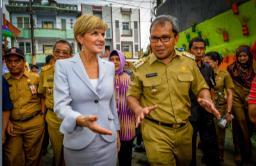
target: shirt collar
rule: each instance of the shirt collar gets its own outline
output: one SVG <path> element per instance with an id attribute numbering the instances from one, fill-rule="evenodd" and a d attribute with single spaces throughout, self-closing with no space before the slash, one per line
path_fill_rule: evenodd
<path id="1" fill-rule="evenodd" d="M 159 61 L 160 62 L 157 57 L 156 57 L 154 53 L 151 53 L 149 56 L 149 63 L 150 65 L 154 63 L 155 61 Z M 174 59 L 176 57 L 180 57 L 181 55 L 176 53 L 176 51 L 175 51 L 171 54 L 173 54 L 173 58 L 171 59 Z"/>
<path id="2" fill-rule="evenodd" d="M 29 78 L 29 72 L 28 71 L 24 71 L 23 75 L 21 76 L 24 76 L 28 78 Z M 10 73 L 6 73 L 6 77 L 5 75 L 6 80 L 10 79 L 12 76 Z"/>

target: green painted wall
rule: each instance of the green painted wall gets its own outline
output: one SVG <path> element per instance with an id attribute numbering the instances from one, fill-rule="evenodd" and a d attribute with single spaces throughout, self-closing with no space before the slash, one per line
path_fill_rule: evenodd
<path id="1" fill-rule="evenodd" d="M 240 5 L 239 8 L 239 15 L 234 15 L 231 9 L 223 13 L 201 23 L 196 26 L 196 31 L 202 31 L 202 38 L 208 38 L 210 46 L 207 46 L 207 51 L 217 51 L 224 55 L 232 54 L 237 47 L 242 44 L 247 44 L 251 45 L 256 39 L 256 4 L 252 0 L 247 2 Z M 198 36 L 198 32 L 192 32 L 192 28 L 189 28 L 179 34 L 179 40 L 176 47 L 182 47 L 183 44 L 186 44 L 186 48 L 188 48 L 188 43 L 186 37 L 186 33 L 190 34 L 191 38 Z M 242 27 L 238 17 L 243 16 L 241 15 L 250 17 L 248 24 L 250 34 L 248 36 L 243 36 L 242 31 Z M 217 33 L 216 30 L 219 28 L 224 28 L 228 31 L 229 35 L 229 41 L 224 43 L 222 34 Z"/>

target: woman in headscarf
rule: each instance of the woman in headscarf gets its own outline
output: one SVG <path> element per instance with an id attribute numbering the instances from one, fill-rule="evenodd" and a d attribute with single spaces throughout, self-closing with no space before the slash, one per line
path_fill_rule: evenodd
<path id="1" fill-rule="evenodd" d="M 255 75 L 253 68 L 253 57 L 250 51 L 250 47 L 246 45 L 242 45 L 237 48 L 236 53 L 236 58 L 235 62 L 228 66 L 228 71 L 230 74 L 234 83 L 234 87 L 233 104 L 232 111 L 235 117 L 232 122 L 233 130 L 233 139 L 235 150 L 235 159 L 234 157 L 235 162 L 239 164 L 242 162 L 246 162 L 250 159 L 251 153 L 250 129 L 250 125 L 248 117 L 248 106 L 246 100 L 249 93 L 251 84 L 253 79 Z"/>
<path id="2" fill-rule="evenodd" d="M 126 100 L 126 94 L 130 80 L 130 79 L 129 75 L 125 72 L 124 73 L 125 59 L 123 53 L 117 50 L 114 50 L 110 53 L 109 60 L 114 63 L 115 67 L 115 90 L 117 107 L 118 115 L 120 123 L 120 131 L 119 136 L 120 134 L 121 147 L 118 155 L 119 163 L 120 166 L 131 166 L 132 156 L 132 152 L 133 140 L 135 136 L 135 116 L 128 106 Z"/>

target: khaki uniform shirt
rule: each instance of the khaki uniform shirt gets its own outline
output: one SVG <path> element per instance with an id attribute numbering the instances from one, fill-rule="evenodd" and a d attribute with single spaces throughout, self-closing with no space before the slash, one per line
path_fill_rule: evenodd
<path id="1" fill-rule="evenodd" d="M 234 87 L 234 85 L 231 77 L 229 73 L 225 70 L 221 70 L 216 73 L 215 74 L 215 78 L 216 86 L 214 87 L 215 95 L 215 103 L 217 107 L 222 105 L 226 104 L 225 90 L 228 89 L 233 89 Z"/>
<path id="2" fill-rule="evenodd" d="M 157 104 L 158 105 L 157 109 L 150 113 L 149 117 L 156 120 L 167 123 L 183 123 L 188 120 L 188 118 L 190 115 L 190 108 L 189 89 L 191 88 L 194 94 L 198 94 L 200 90 L 208 87 L 197 66 L 194 60 L 192 55 L 188 53 L 176 52 L 176 56 L 172 59 L 170 63 L 166 65 L 157 59 L 155 55 L 151 54 L 147 57 L 135 63 L 134 66 L 135 66 L 127 94 L 127 96 L 132 96 L 137 98 L 140 102 L 142 106 L 149 106 Z"/>
<path id="3" fill-rule="evenodd" d="M 14 107 L 12 111 L 11 112 L 11 119 L 15 120 L 19 120 L 24 118 L 29 117 L 39 111 L 40 111 L 41 107 L 40 103 L 40 99 L 37 94 L 37 88 L 39 83 L 39 79 L 37 75 L 33 73 L 25 71 L 22 77 L 18 79 L 12 77 L 10 73 L 8 73 L 4 75 L 9 85 L 10 97 L 13 103 Z"/>
<path id="4" fill-rule="evenodd" d="M 39 84 L 38 91 L 39 94 L 43 94 L 45 98 L 45 104 L 47 108 L 52 109 L 53 109 L 53 94 L 54 76 L 54 65 L 48 65 L 44 67 L 43 66 L 40 76 L 40 80 Z"/>

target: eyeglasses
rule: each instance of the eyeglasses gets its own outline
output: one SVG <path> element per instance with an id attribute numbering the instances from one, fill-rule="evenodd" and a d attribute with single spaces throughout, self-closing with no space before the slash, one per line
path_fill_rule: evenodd
<path id="1" fill-rule="evenodd" d="M 61 54 L 65 55 L 69 55 L 71 53 L 69 51 L 61 50 L 54 50 L 54 53 L 59 54 L 63 53 Z"/>
<path id="2" fill-rule="evenodd" d="M 173 38 L 173 36 L 163 36 L 159 37 L 155 36 L 151 36 L 150 38 L 150 42 L 152 43 L 156 43 L 160 40 L 162 43 L 166 43 L 170 41 L 171 38 Z"/>

